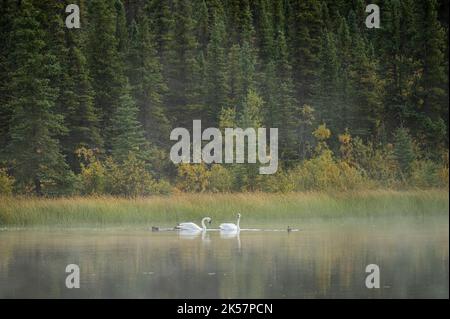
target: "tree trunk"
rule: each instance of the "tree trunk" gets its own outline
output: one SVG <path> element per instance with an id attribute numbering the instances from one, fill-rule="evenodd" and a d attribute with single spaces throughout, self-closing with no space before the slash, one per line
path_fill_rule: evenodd
<path id="1" fill-rule="evenodd" d="M 43 195 L 42 190 L 40 179 L 37 177 L 35 177 L 34 180 L 35 187 L 35 191 L 37 196 L 41 196 Z"/>

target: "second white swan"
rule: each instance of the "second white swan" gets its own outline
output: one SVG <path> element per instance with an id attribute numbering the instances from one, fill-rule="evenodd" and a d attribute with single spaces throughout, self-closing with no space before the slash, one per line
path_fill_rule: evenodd
<path id="1" fill-rule="evenodd" d="M 221 231 L 230 232 L 239 232 L 240 230 L 240 221 L 241 215 L 239 212 L 237 215 L 237 224 L 229 223 L 224 223 L 220 224 L 219 228 Z"/>
<path id="2" fill-rule="evenodd" d="M 207 228 L 206 227 L 205 222 L 211 223 L 211 218 L 209 217 L 204 217 L 201 222 L 202 227 L 201 227 L 196 224 L 192 222 L 186 222 L 178 224 L 175 228 L 176 229 L 183 231 L 190 231 L 195 232 L 202 231 L 206 231 Z"/>

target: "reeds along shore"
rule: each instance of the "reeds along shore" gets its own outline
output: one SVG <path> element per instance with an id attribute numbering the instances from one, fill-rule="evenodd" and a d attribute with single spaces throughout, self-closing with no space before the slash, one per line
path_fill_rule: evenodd
<path id="1" fill-rule="evenodd" d="M 213 194 L 179 194 L 168 196 L 157 196 L 129 199 L 114 197 L 78 197 L 49 199 L 28 197 L 0 197 L 0 227 L 57 226 L 65 227 L 78 226 L 122 226 L 131 225 L 148 226 L 156 224 L 168 226 L 183 220 L 196 220 L 204 216 L 209 216 L 216 220 L 233 220 L 236 212 L 243 213 L 247 222 L 265 223 L 265 221 L 278 222 L 316 218 L 411 216 L 427 216 L 448 214 L 449 206 L 449 195 L 447 190 L 405 191 L 378 190 L 374 191 L 338 193 L 299 193 L 277 194 L 255 193 Z"/>

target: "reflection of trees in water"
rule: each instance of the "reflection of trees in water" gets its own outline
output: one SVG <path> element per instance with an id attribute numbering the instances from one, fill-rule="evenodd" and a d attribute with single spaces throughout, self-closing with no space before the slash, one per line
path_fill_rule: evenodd
<path id="1" fill-rule="evenodd" d="M 178 298 L 285 297 L 403 297 L 448 295 L 448 228 L 425 227 L 421 225 L 401 228 L 337 227 L 295 233 L 243 232 L 238 236 L 229 238 L 218 232 L 208 232 L 190 240 L 184 240 L 172 232 L 153 234 L 129 231 L 49 232 L 35 232 L 29 231 L 0 233 L 0 283 L 4 283 L 7 277 L 9 287 L 0 284 L 0 297 L 12 296 L 33 297 L 119 297 Z M 367 291 L 364 285 L 365 267 L 368 263 L 380 264 L 382 285 L 391 285 L 389 289 Z M 81 266 L 81 289 L 71 291 L 64 288 L 65 266 L 71 262 Z"/>

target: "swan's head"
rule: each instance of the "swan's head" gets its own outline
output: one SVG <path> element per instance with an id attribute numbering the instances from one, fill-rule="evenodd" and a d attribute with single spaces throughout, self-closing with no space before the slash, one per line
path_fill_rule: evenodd
<path id="1" fill-rule="evenodd" d="M 210 217 L 206 217 L 205 219 L 206 223 L 207 221 L 210 225 L 212 220 Z"/>
<path id="2" fill-rule="evenodd" d="M 237 215 L 238 218 L 241 218 L 241 214 L 239 212 Z"/>

